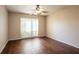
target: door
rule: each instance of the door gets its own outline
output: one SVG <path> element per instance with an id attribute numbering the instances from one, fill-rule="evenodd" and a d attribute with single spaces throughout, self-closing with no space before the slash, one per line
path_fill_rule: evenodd
<path id="1" fill-rule="evenodd" d="M 21 38 L 25 38 L 30 37 L 38 36 L 38 19 L 36 18 L 21 18 L 21 28 L 20 26 L 21 30 Z"/>

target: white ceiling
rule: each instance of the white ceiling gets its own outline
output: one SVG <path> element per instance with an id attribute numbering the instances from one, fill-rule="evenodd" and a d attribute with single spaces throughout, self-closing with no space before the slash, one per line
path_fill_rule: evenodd
<path id="1" fill-rule="evenodd" d="M 8 11 L 13 12 L 17 12 L 29 14 L 33 14 L 35 11 L 36 5 L 7 5 L 6 8 L 7 6 Z M 52 13 L 64 7 L 66 7 L 66 5 L 40 5 L 40 7 L 45 9 L 48 13 Z M 48 14 L 44 14 L 42 15 L 46 15 Z"/>

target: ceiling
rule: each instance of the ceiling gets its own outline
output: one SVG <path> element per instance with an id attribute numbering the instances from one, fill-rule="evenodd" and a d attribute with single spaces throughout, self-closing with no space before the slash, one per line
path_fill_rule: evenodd
<path id="1" fill-rule="evenodd" d="M 8 10 L 8 11 L 12 12 L 16 12 L 29 14 L 33 14 L 35 11 L 36 5 L 8 5 L 6 6 Z M 62 8 L 68 6 L 66 5 L 40 5 L 40 7 L 45 9 L 48 13 L 46 14 L 41 14 L 44 15 L 49 15 L 47 14 L 52 13 Z"/>

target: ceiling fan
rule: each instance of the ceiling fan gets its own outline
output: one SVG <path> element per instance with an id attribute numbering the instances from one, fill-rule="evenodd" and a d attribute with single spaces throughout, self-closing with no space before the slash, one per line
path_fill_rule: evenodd
<path id="1" fill-rule="evenodd" d="M 39 15 L 47 15 L 48 12 L 43 8 L 39 6 L 41 5 L 36 5 L 36 14 Z"/>

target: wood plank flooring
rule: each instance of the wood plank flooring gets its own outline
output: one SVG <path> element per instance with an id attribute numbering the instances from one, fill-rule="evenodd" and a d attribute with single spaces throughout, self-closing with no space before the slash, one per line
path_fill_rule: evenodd
<path id="1" fill-rule="evenodd" d="M 28 39 L 24 39 L 12 41 L 9 41 L 8 43 L 2 52 L 2 54 L 78 54 L 79 53 L 79 49 L 68 45 L 54 40 L 46 37 L 42 37 L 44 38 L 34 38 L 30 39 L 32 38 Z"/>

